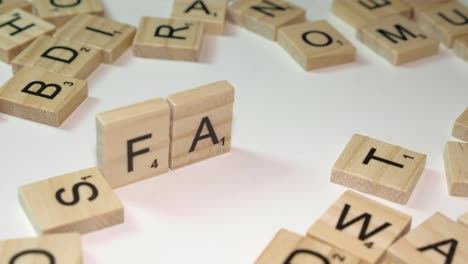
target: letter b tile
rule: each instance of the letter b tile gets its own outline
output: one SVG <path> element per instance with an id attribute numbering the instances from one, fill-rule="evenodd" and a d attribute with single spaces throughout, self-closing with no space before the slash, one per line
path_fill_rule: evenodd
<path id="1" fill-rule="evenodd" d="M 23 208 L 34 226 L 39 233 L 55 233 L 70 232 L 87 233 L 124 222 L 124 211 L 123 206 L 100 172 L 95 168 L 91 168 L 63 175 L 20 187 L 19 192 L 19 198 Z"/>
<path id="2" fill-rule="evenodd" d="M 331 182 L 336 183 L 401 204 L 406 204 L 425 167 L 426 155 L 418 153 L 364 136 L 360 135 L 354 135 L 339 158 L 334 165 L 331 178 Z"/>
<path id="3" fill-rule="evenodd" d="M 85 79 L 99 66 L 102 61 L 102 55 L 99 49 L 88 46 L 78 43 L 64 40 L 60 40 L 49 36 L 42 36 L 36 40 L 24 50 L 12 61 L 13 71 L 15 73 L 25 66 L 32 66 L 37 67 L 63 75 L 80 79 Z"/>
<path id="4" fill-rule="evenodd" d="M 201 161 L 230 151 L 231 139 L 231 130 L 233 117 L 234 89 L 227 81 L 221 81 L 171 95 L 167 99 L 171 108 L 171 145 L 170 168 L 174 169 Z"/>
<path id="5" fill-rule="evenodd" d="M 30 67 L 24 67 L 6 83 L 5 83 L 0 91 L 0 112 L 31 120 L 53 126 L 60 126 L 69 115 L 86 99 L 88 92 L 86 81 L 64 76 L 38 68 Z"/>
<path id="6" fill-rule="evenodd" d="M 99 114 L 96 119 L 97 133 L 97 153 L 98 167 L 112 188 L 116 188 L 168 172 L 169 154 L 169 147 L 170 113 L 169 106 L 164 99 L 154 99 L 149 101 L 144 102 Z"/>
<path id="7" fill-rule="evenodd" d="M 411 224 L 411 217 L 371 200 L 351 191 L 347 191 L 342 195 L 308 231 L 308 235 L 341 249 L 351 253 L 356 257 L 360 258 L 365 263 L 378 263 L 382 260 L 387 249 L 399 238 L 409 231 Z"/>

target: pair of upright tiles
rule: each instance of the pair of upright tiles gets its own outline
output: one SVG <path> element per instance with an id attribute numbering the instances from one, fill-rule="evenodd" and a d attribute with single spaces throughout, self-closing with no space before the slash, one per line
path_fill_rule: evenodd
<path id="1" fill-rule="evenodd" d="M 439 40 L 451 49 L 456 38 L 457 39 L 456 52 L 461 58 L 467 59 L 467 40 L 464 36 L 468 35 L 468 8 L 456 1 L 438 0 L 429 1 L 409 0 L 388 0 L 379 2 L 366 0 L 334 0 L 333 7 L 333 13 L 357 29 L 357 38 L 392 63 L 397 65 L 413 61 L 433 55 L 438 52 Z M 413 13 L 416 21 L 409 20 Z"/>
<path id="2" fill-rule="evenodd" d="M 136 29 L 132 26 L 101 17 L 87 14 L 77 15 L 55 32 L 56 26 L 20 9 L 15 9 L 0 16 L 0 59 L 7 63 L 11 63 L 15 74 L 3 87 L 0 91 L 0 111 L 12 115 L 54 126 L 60 126 L 64 121 L 87 97 L 87 84 L 85 80 L 102 62 L 112 64 L 131 46 Z M 53 33 L 54 37 L 48 36 Z"/>
<path id="3" fill-rule="evenodd" d="M 435 214 L 415 229 L 410 231 L 412 221 L 411 217 L 395 210 L 350 191 L 341 196 L 312 226 L 304 236 L 285 230 L 279 231 L 265 250 L 257 260 L 255 264 L 326 263 L 356 264 L 363 263 L 371 264 L 375 263 L 434 264 L 439 263 L 464 264 L 468 258 L 468 228 L 462 225 L 466 215 L 460 218 L 460 224 L 439 213 Z"/>
<path id="4" fill-rule="evenodd" d="M 311 70 L 350 62 L 355 59 L 356 50 L 352 44 L 348 41 L 335 29 L 326 20 L 312 21 L 305 21 L 306 12 L 303 8 L 282 0 L 237 0 L 229 7 L 228 12 L 231 21 L 269 39 L 276 41 L 306 70 Z"/>
<path id="5" fill-rule="evenodd" d="M 86 233 L 124 222 L 124 209 L 113 189 L 168 172 L 169 167 L 175 169 L 195 163 L 228 152 L 231 144 L 231 131 L 233 116 L 234 88 L 225 80 L 171 95 L 165 100 L 159 98 L 103 113 L 97 116 L 97 167 L 63 175 L 23 186 L 19 190 L 19 198 L 24 209 L 39 234 L 70 232 Z"/>

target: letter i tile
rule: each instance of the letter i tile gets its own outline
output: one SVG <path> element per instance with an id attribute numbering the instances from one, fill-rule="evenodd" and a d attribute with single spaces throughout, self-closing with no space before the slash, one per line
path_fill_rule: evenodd
<path id="1" fill-rule="evenodd" d="M 6 83 L 5 83 L 0 91 L 0 112 L 26 119 L 53 126 L 60 126 L 73 111 L 86 99 L 88 92 L 86 81 L 64 76 L 38 68 L 30 67 L 24 67 Z"/>
<path id="2" fill-rule="evenodd" d="M 343 185 L 365 193 L 371 194 L 397 203 L 403 204 L 407 203 L 420 177 L 425 166 L 426 155 L 415 152 L 361 135 L 354 135 L 334 165 L 331 178 L 331 182 Z"/>
<path id="3" fill-rule="evenodd" d="M 34 41 L 33 43 L 24 50 L 12 61 L 13 71 L 15 73 L 25 66 L 42 68 L 46 70 L 58 73 L 63 75 L 80 79 L 85 79 L 99 66 L 102 61 L 102 55 L 99 49 L 78 43 L 64 40 L 60 40 L 49 36 L 42 36 Z"/>
<path id="4" fill-rule="evenodd" d="M 170 113 L 169 106 L 164 99 L 159 98 L 147 101 L 99 114 L 96 119 L 97 134 L 97 153 L 98 167 L 112 188 L 116 188 L 168 172 L 169 154 L 169 149 Z"/>
<path id="5" fill-rule="evenodd" d="M 19 187 L 19 198 L 24 210 L 37 231 L 42 234 L 52 233 L 75 232 L 83 234 L 121 223 L 124 221 L 124 208 L 120 201 L 96 167 L 75 172 Z"/>

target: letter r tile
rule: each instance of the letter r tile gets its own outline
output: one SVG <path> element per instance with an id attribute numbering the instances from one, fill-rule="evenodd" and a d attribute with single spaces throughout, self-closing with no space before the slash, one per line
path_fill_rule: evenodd
<path id="1" fill-rule="evenodd" d="M 15 73 L 25 66 L 36 67 L 40 68 L 63 75 L 80 79 L 85 79 L 99 66 L 102 61 L 102 55 L 100 50 L 92 47 L 74 42 L 64 40 L 60 40 L 49 36 L 42 36 L 34 41 L 33 43 L 24 50 L 12 61 L 13 71 Z"/>
<path id="2" fill-rule="evenodd" d="M 37 231 L 42 234 L 52 233 L 75 232 L 83 234 L 121 223 L 124 221 L 124 210 L 122 204 L 97 168 L 90 168 L 41 181 L 23 186 L 19 188 L 19 198 L 24 210 Z"/>
<path id="3" fill-rule="evenodd" d="M 60 126 L 73 111 L 86 99 L 88 92 L 87 83 L 86 81 L 64 76 L 38 68 L 32 67 L 24 67 L 7 82 L 3 86 L 0 90 L 0 112 L 26 119 L 53 126 Z"/>
<path id="4" fill-rule="evenodd" d="M 234 88 L 226 81 L 220 81 L 203 86 L 171 95 L 167 99 L 171 109 L 171 145 L 170 168 L 175 169 L 201 161 L 230 151 L 232 122 L 233 118 Z"/>
<path id="5" fill-rule="evenodd" d="M 411 217 L 397 211 L 367 198 L 352 191 L 347 191 L 332 205 L 308 231 L 308 235 L 345 251 L 350 252 L 356 257 L 361 259 L 365 263 L 380 263 L 383 259 L 386 251 L 396 240 L 409 231 L 411 224 Z"/>
<path id="6" fill-rule="evenodd" d="M 168 172 L 169 154 L 169 150 L 170 142 L 169 138 L 170 124 L 170 113 L 169 106 L 164 99 L 159 98 L 147 101 L 99 114 L 96 119 L 97 135 L 97 153 L 98 167 L 113 189 L 126 185 Z"/>
<path id="7" fill-rule="evenodd" d="M 468 229 L 462 226 L 441 213 L 436 213 L 419 226 L 400 239 L 388 249 L 388 253 L 391 263 L 412 264 L 436 264 L 440 263 L 461 264 L 467 263 L 468 257 Z"/>
<path id="8" fill-rule="evenodd" d="M 361 135 L 354 135 L 334 165 L 331 178 L 331 182 L 343 185 L 365 193 L 371 194 L 401 204 L 406 204 L 410 198 L 411 194 L 419 179 L 425 166 L 426 155 L 415 152 Z"/>

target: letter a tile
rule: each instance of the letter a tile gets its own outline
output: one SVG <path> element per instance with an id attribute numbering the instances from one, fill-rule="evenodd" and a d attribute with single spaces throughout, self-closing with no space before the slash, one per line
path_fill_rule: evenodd
<path id="1" fill-rule="evenodd" d="M 350 62 L 354 60 L 356 51 L 353 45 L 348 41 L 326 21 L 321 21 L 309 22 L 281 27 L 278 34 L 278 42 L 304 69 L 309 70 Z"/>
<path id="2" fill-rule="evenodd" d="M 170 168 L 175 169 L 201 161 L 230 151 L 231 139 L 231 130 L 233 117 L 234 89 L 227 81 L 219 81 L 201 87 L 171 95 L 167 99 L 171 108 L 171 145 Z"/>
<path id="3" fill-rule="evenodd" d="M 86 81 L 80 80 L 50 72 L 37 68 L 24 67 L 6 83 L 0 91 L 0 112 L 45 124 L 53 126 L 60 126 L 66 119 L 87 97 L 88 91 Z"/>
<path id="4" fill-rule="evenodd" d="M 133 44 L 133 49 L 134 55 L 138 57 L 193 61 L 198 61 L 203 43 L 204 31 L 204 24 L 201 22 L 196 22 L 188 20 L 174 19 L 165 19 L 159 18 L 143 17 L 140 22 Z"/>
<path id="5" fill-rule="evenodd" d="M 277 32 L 280 27 L 287 25 L 299 23 L 303 22 L 305 19 L 305 9 L 282 0 L 238 0 L 231 5 L 228 9 L 229 18 L 232 22 L 271 40 L 277 40 Z"/>
<path id="6" fill-rule="evenodd" d="M 468 197 L 468 143 L 448 142 L 446 147 L 445 154 L 445 165 L 447 182 L 448 186 L 449 194 L 453 196 Z"/>
<path id="7" fill-rule="evenodd" d="M 457 119 L 454 124 L 453 129 L 452 135 L 456 138 L 457 138 L 466 142 L 468 142 L 468 107 Z"/>
<path id="8" fill-rule="evenodd" d="M 77 233 L 65 233 L 61 234 L 57 234 L 42 236 L 34 238 L 27 238 L 6 240 L 0 241 L 0 263 L 4 264 L 37 263 L 58 263 L 81 264 L 82 262 L 81 244 L 80 235 Z"/>
<path id="9" fill-rule="evenodd" d="M 172 18 L 193 20 L 203 22 L 205 26 L 205 32 L 209 34 L 223 34 L 226 16 L 227 8 L 228 5 L 227 0 L 175 0 L 173 7 Z"/>
<path id="10" fill-rule="evenodd" d="M 331 180 L 332 182 L 346 186 L 362 192 L 374 195 L 401 204 L 406 204 L 425 167 L 426 155 L 414 152 L 409 150 L 360 135 L 354 135 L 339 158 L 334 165 Z"/>
<path id="11" fill-rule="evenodd" d="M 49 71 L 58 73 L 63 75 L 80 79 L 85 79 L 99 66 L 102 61 L 102 53 L 96 48 L 94 48 L 74 42 L 64 40 L 60 40 L 49 36 L 42 36 L 36 40 L 28 47 L 24 50 L 12 61 L 13 71 L 15 73 L 25 66 L 42 68 Z"/>
<path id="12" fill-rule="evenodd" d="M 36 38 L 43 35 L 52 33 L 55 29 L 55 25 L 49 23 L 27 12 L 20 9 L 15 9 L 0 16 L 0 60 L 6 63 L 10 63 L 13 58 L 15 57 Z"/>
<path id="13" fill-rule="evenodd" d="M 333 264 L 357 264 L 361 263 L 359 259 L 345 252 L 311 237 L 305 237 L 286 230 L 282 229 L 276 235 L 262 254 L 254 264 L 283 264 L 287 263 L 308 264 L 320 264 L 324 263 Z"/>
<path id="14" fill-rule="evenodd" d="M 398 65 L 414 61 L 434 55 L 438 53 L 439 43 L 437 40 L 427 36 L 419 28 L 416 23 L 404 17 L 397 16 L 388 17 L 367 25 L 359 29 L 356 37 L 363 43 L 394 65 Z"/>
<path id="15" fill-rule="evenodd" d="M 32 6 L 30 2 L 26 0 L 1 0 L 0 3 L 0 15 L 7 13 L 13 10 L 14 9 L 19 8 L 24 10 L 28 12 L 31 12 L 32 10 Z"/>
<path id="16" fill-rule="evenodd" d="M 388 255 L 391 263 L 412 264 L 437 264 L 441 263 L 460 264 L 466 264 L 468 259 L 468 229 L 464 228 L 444 215 L 437 213 L 399 240 L 389 248 Z"/>
<path id="17" fill-rule="evenodd" d="M 452 1 L 444 4 L 434 5 L 426 8 L 418 9 L 415 13 L 415 19 L 421 29 L 427 34 L 437 39 L 449 48 L 452 48 L 456 39 L 462 36 L 468 36 L 468 8 L 457 1 Z"/>
<path id="18" fill-rule="evenodd" d="M 111 186 L 115 188 L 119 187 L 168 172 L 169 155 L 170 139 L 169 141 L 170 121 L 170 113 L 169 106 L 165 100 L 159 98 L 99 114 L 97 118 L 97 153 L 98 167 Z"/>
<path id="19" fill-rule="evenodd" d="M 352 252 L 354 256 L 359 258 L 366 263 L 380 263 L 388 247 L 396 240 L 409 231 L 411 223 L 411 217 L 350 191 L 346 191 L 325 213 L 308 231 L 308 235 L 318 239 L 348 252 Z"/>
<path id="20" fill-rule="evenodd" d="M 136 31 L 135 27 L 115 21 L 110 19 L 92 15 L 84 14 L 75 17 L 57 31 L 54 35 L 54 37 L 91 46 L 102 50 L 103 54 L 103 60 L 105 63 L 112 64 L 132 45 L 133 39 Z"/>
<path id="21" fill-rule="evenodd" d="M 20 187 L 19 192 L 19 199 L 25 211 L 33 225 L 39 233 L 50 233 L 77 232 L 83 234 L 121 223 L 124 221 L 124 211 L 123 206 L 118 198 L 99 171 L 95 168 L 91 168 L 63 175 Z"/>
<path id="22" fill-rule="evenodd" d="M 60 26 L 64 24 L 77 15 L 84 14 L 104 15 L 104 8 L 100 0 L 72 0 L 68 1 L 50 0 L 33 0 L 34 12 L 40 17 L 58 26 Z"/>
<path id="23" fill-rule="evenodd" d="M 334 0 L 333 3 L 332 10 L 334 14 L 352 26 L 358 28 L 370 24 L 383 18 L 396 15 L 400 15 L 408 17 L 412 14 L 412 7 L 408 5 L 402 0 Z"/>

